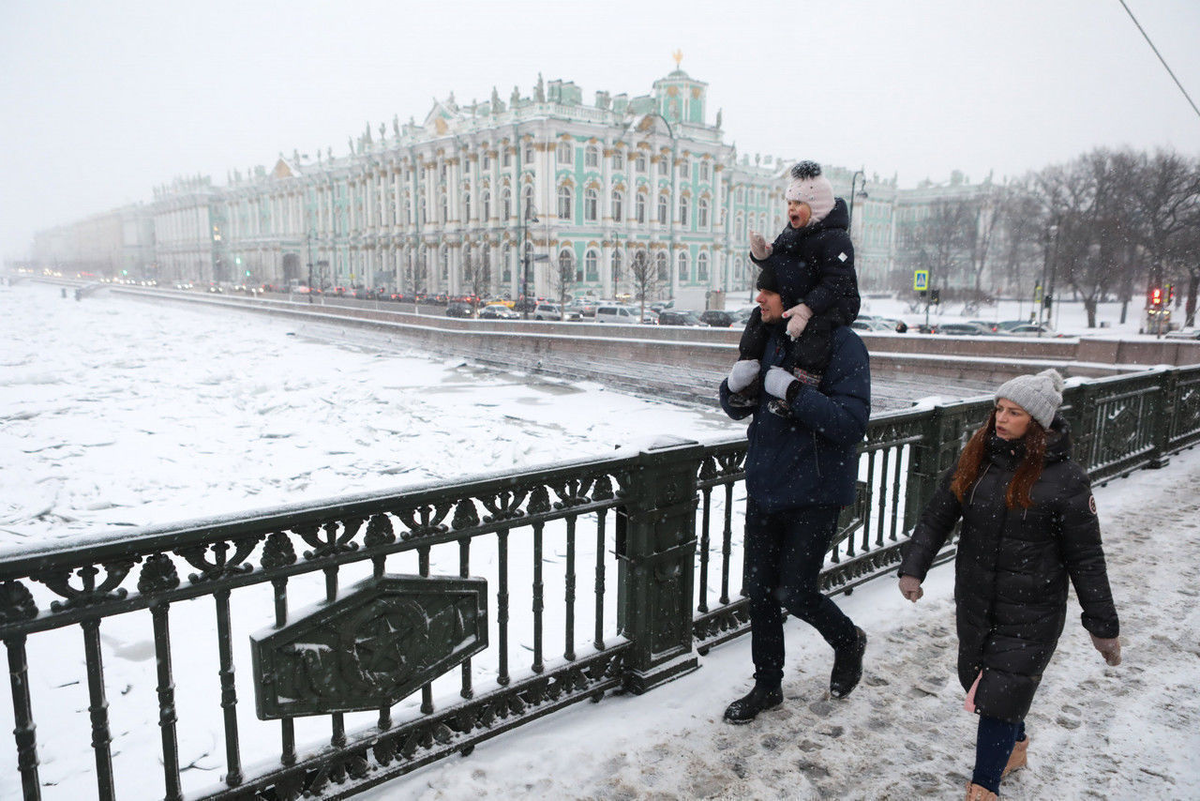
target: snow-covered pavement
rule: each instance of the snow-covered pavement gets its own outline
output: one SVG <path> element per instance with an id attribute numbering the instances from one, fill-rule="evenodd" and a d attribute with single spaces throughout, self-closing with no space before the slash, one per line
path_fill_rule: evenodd
<path id="1" fill-rule="evenodd" d="M 827 699 L 830 651 L 812 630 L 793 620 L 787 624 L 786 704 L 745 726 L 731 726 L 720 719 L 725 705 L 750 687 L 749 640 L 745 637 L 701 657 L 701 669 L 640 697 L 614 697 L 578 706 L 480 745 L 469 758 L 443 761 L 363 796 L 370 799 L 563 798 L 612 799 L 960 799 L 971 771 L 976 718 L 962 710 L 962 691 L 956 680 L 952 565 L 943 565 L 930 573 L 924 598 L 915 606 L 902 599 L 892 580 L 880 580 L 836 600 L 870 636 L 864 682 L 846 702 Z M 1164 470 L 1143 471 L 1096 490 L 1111 576 L 1122 625 L 1123 665 L 1106 667 L 1082 627 L 1073 594 L 1068 623 L 1027 722 L 1031 738 L 1029 768 L 1012 774 L 1002 786 L 1002 798 L 1135 800 L 1200 799 L 1200 449 L 1178 454 Z"/>

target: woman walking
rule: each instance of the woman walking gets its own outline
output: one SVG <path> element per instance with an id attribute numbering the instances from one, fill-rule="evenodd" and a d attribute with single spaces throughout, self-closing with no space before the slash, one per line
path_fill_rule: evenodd
<path id="1" fill-rule="evenodd" d="M 1012 379 L 999 388 L 989 421 L 970 438 L 954 469 L 947 473 L 919 521 L 899 568 L 901 594 L 914 603 L 924 594 L 920 583 L 960 517 L 963 523 L 956 556 L 955 589 L 959 681 L 968 693 L 965 708 L 979 715 L 975 768 L 966 792 L 968 801 L 997 799 L 1001 777 L 1025 764 L 1029 744 L 1023 722 L 1065 624 L 1068 576 L 1082 606 L 1082 624 L 1109 665 L 1120 664 L 1119 626 L 1107 576 L 1094 498 L 1086 472 L 1070 458 L 1069 426 L 1057 413 L 1061 404 L 1063 380 L 1053 369 Z"/>

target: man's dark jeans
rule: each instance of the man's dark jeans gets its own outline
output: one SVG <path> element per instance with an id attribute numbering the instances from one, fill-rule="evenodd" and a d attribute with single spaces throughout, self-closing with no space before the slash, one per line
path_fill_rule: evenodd
<path id="1" fill-rule="evenodd" d="M 784 653 L 782 604 L 790 614 L 814 626 L 826 641 L 837 650 L 857 642 L 855 628 L 851 620 L 819 590 L 819 573 L 834 532 L 840 507 L 833 505 L 802 507 L 772 514 L 762 512 L 752 498 L 747 500 L 745 537 L 744 589 L 750 600 L 750 617 L 752 629 L 752 656 L 756 671 L 756 682 L 769 687 L 778 686 L 782 681 Z"/>

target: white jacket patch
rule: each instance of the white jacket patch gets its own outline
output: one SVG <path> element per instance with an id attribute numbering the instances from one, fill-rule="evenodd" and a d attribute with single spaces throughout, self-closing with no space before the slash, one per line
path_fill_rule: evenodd
<path id="1" fill-rule="evenodd" d="M 846 262 L 848 258 L 847 253 L 843 252 L 839 254 L 838 259 L 842 262 Z"/>

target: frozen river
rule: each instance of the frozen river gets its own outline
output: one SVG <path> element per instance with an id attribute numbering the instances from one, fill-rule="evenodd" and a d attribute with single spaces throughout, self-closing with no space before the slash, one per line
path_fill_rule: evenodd
<path id="1" fill-rule="evenodd" d="M 332 344 L 306 336 L 293 322 L 234 312 L 203 311 L 131 300 L 104 291 L 81 302 L 61 297 L 60 288 L 26 282 L 0 290 L 0 550 L 110 526 L 140 526 L 431 481 L 605 453 L 664 433 L 702 440 L 737 435 L 745 430 L 714 408 L 691 408 L 627 396 L 594 384 L 542 380 L 468 366 L 458 359 L 433 358 L 400 344 L 388 350 Z"/>

